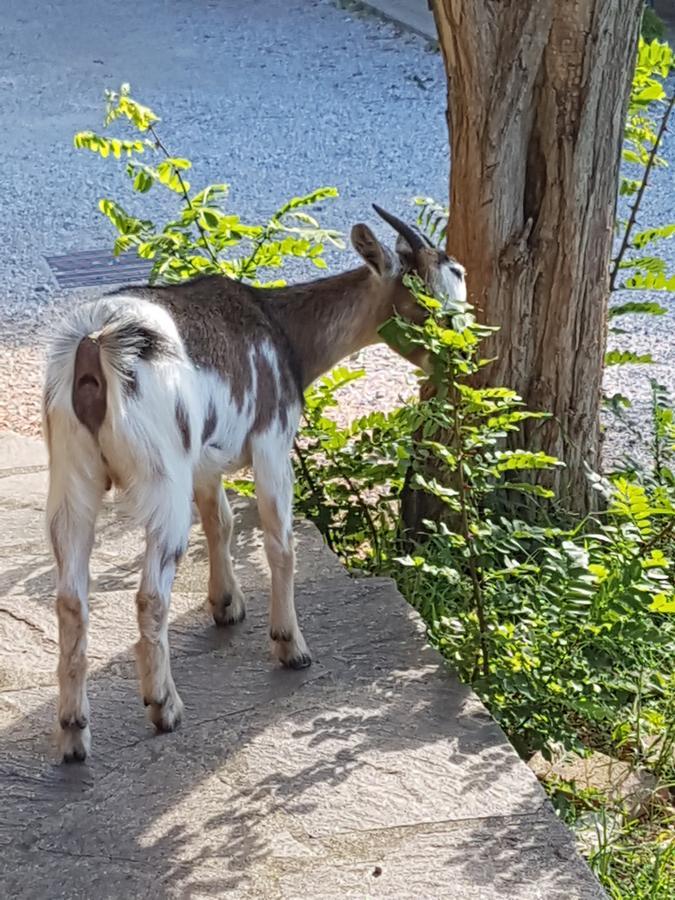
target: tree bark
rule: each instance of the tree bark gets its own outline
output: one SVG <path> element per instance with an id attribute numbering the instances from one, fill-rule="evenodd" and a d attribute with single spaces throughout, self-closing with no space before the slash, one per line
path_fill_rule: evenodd
<path id="1" fill-rule="evenodd" d="M 531 409 L 550 411 L 553 419 L 528 423 L 518 441 L 528 449 L 543 449 L 567 463 L 554 477 L 554 486 L 570 508 L 584 514 L 593 504 L 584 468 L 600 469 L 600 411 L 608 294 L 608 267 L 612 246 L 621 146 L 643 2 L 634 0 L 435 0 L 433 7 L 448 80 L 448 121 L 451 151 L 450 204 L 447 249 L 467 267 L 470 298 L 481 320 L 501 328 L 483 349 L 497 360 L 481 371 L 481 382 L 515 388 Z"/>

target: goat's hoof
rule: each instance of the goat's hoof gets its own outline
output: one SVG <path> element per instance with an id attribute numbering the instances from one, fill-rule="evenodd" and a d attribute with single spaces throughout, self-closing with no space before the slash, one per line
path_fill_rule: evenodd
<path id="1" fill-rule="evenodd" d="M 150 702 L 148 703 L 150 719 L 159 733 L 166 733 L 174 731 L 179 725 L 182 719 L 183 709 L 183 704 L 178 694 L 174 691 L 168 694 L 162 702 Z"/>
<path id="2" fill-rule="evenodd" d="M 285 668 L 293 669 L 297 670 L 306 668 L 310 666 L 312 661 L 311 655 L 301 635 L 300 636 L 289 640 L 277 639 L 272 641 L 272 652 Z M 273 633 L 286 633 L 279 629 L 273 629 Z"/>
<path id="3" fill-rule="evenodd" d="M 224 627 L 238 624 L 244 620 L 246 615 L 246 610 L 244 602 L 241 598 L 231 594 L 226 594 L 217 601 L 210 601 L 210 604 L 215 624 L 220 627 Z"/>
<path id="4" fill-rule="evenodd" d="M 312 661 L 311 655 L 308 653 L 301 653 L 286 660 L 281 660 L 284 667 L 296 670 L 307 668 L 311 665 Z"/>
<path id="5" fill-rule="evenodd" d="M 59 736 L 59 746 L 62 757 L 64 763 L 82 762 L 86 759 L 90 749 L 91 741 L 89 726 L 80 727 L 75 725 L 65 728 L 61 728 Z"/>

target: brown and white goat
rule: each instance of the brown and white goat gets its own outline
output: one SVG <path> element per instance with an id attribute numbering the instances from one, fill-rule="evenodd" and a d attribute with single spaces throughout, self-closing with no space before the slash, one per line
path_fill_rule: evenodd
<path id="1" fill-rule="evenodd" d="M 171 675 L 168 636 L 169 601 L 176 567 L 186 548 L 194 496 L 208 543 L 210 569 L 208 599 L 216 624 L 226 626 L 244 619 L 244 599 L 233 570 L 230 549 L 233 519 L 222 485 L 222 476 L 251 464 L 271 576 L 270 631 L 274 653 L 286 667 L 307 667 L 312 659 L 297 622 L 294 600 L 291 449 L 301 414 L 304 388 L 346 356 L 380 340 L 378 330 L 395 312 L 418 322 L 425 316 L 404 284 L 402 275 L 415 269 L 432 289 L 451 298 L 465 299 L 464 270 L 457 262 L 430 246 L 415 230 L 375 207 L 399 234 L 395 254 L 382 245 L 364 223 L 352 228 L 352 243 L 367 265 L 329 278 L 278 289 L 260 289 L 214 275 L 175 286 L 124 288 L 75 310 L 58 332 L 50 350 L 44 394 L 44 428 L 49 450 L 48 529 L 58 569 L 57 598 L 60 649 L 58 718 L 60 749 L 65 761 L 85 759 L 90 743 L 86 672 L 89 566 L 97 514 L 106 488 L 113 482 L 136 522 L 145 528 L 146 548 L 136 603 L 140 638 L 135 648 L 142 696 L 156 729 L 169 732 L 180 722 L 183 706 Z"/>

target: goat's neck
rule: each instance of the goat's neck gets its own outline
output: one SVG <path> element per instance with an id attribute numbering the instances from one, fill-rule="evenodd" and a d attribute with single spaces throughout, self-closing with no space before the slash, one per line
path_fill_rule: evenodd
<path id="1" fill-rule="evenodd" d="M 308 284 L 267 291 L 271 312 L 283 328 L 301 363 L 305 387 L 349 355 L 378 340 L 377 329 L 389 316 L 384 298 L 369 268 L 363 267 L 336 276 Z"/>

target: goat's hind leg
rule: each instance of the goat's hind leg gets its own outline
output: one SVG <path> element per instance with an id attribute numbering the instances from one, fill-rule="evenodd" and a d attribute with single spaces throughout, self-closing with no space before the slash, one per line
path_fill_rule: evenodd
<path id="1" fill-rule="evenodd" d="M 51 421 L 51 449 L 47 519 L 49 535 L 57 565 L 57 592 L 56 605 L 59 633 L 59 651 L 58 674 L 59 689 L 57 739 L 64 762 L 84 761 L 90 749 L 89 704 L 86 690 L 89 560 L 93 544 L 95 523 L 105 485 L 105 470 L 90 435 L 70 432 L 67 426 L 60 430 L 58 421 Z"/>
<path id="2" fill-rule="evenodd" d="M 292 519 L 293 483 L 291 465 L 287 455 L 271 442 L 267 443 L 263 439 L 253 451 L 253 464 L 259 513 L 264 537 L 264 543 L 271 573 L 271 593 L 269 622 L 273 653 L 285 667 L 298 669 L 311 665 L 311 656 L 297 621 L 294 599 L 294 578 L 295 560 Z"/>
<path id="3" fill-rule="evenodd" d="M 186 550 L 191 518 L 191 474 L 187 460 L 167 477 L 156 481 L 152 486 L 146 499 L 153 512 L 146 523 L 146 548 L 140 585 L 136 600 L 140 638 L 136 646 L 137 666 L 143 703 L 148 707 L 151 720 L 159 731 L 173 731 L 182 718 L 183 705 L 175 686 L 171 672 L 168 632 L 168 620 L 172 586 L 178 562 Z"/>
<path id="4" fill-rule="evenodd" d="M 222 485 L 222 477 L 219 471 L 206 474 L 202 472 L 196 476 L 194 489 L 195 499 L 199 510 L 202 524 L 207 539 L 209 558 L 209 575 L 208 600 L 215 623 L 221 626 L 233 625 L 242 621 L 245 617 L 245 601 L 233 568 L 230 547 L 233 530 L 233 515 Z"/>

